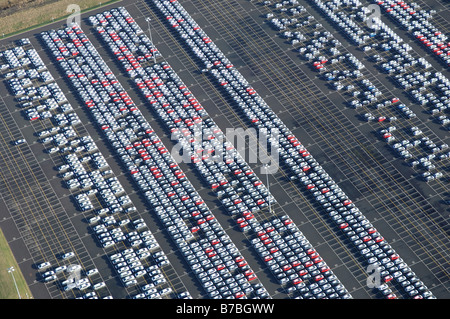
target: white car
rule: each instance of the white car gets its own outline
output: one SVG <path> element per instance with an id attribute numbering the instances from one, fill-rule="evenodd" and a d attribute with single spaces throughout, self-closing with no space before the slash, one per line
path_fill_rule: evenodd
<path id="1" fill-rule="evenodd" d="M 92 224 L 97 222 L 101 219 L 100 216 L 95 216 L 89 219 L 89 223 Z"/>
<path id="2" fill-rule="evenodd" d="M 78 287 L 79 291 L 80 289 L 81 291 L 86 289 L 90 287 L 91 285 L 89 282 L 85 283 L 87 282 L 80 284 Z"/>
<path id="3" fill-rule="evenodd" d="M 126 219 L 118 221 L 118 226 L 122 226 L 127 225 L 130 221 L 130 219 Z"/>
<path id="4" fill-rule="evenodd" d="M 164 295 L 172 292 L 172 288 L 168 287 L 169 288 L 165 288 L 160 291 L 160 295 L 162 296 Z"/>
<path id="5" fill-rule="evenodd" d="M 40 264 L 36 267 L 39 269 L 43 269 L 51 266 L 50 262 L 44 262 Z"/>
<path id="6" fill-rule="evenodd" d="M 98 273 L 98 269 L 96 268 L 94 268 L 86 272 L 86 276 L 90 276 L 94 274 Z"/>
<path id="7" fill-rule="evenodd" d="M 75 256 L 74 252 L 69 252 L 64 254 L 60 257 L 65 260 L 71 258 Z"/>
<path id="8" fill-rule="evenodd" d="M 55 270 L 55 273 L 58 273 L 66 270 L 67 268 L 67 266 L 65 265 L 61 266 L 60 266 L 56 268 L 55 268 L 54 272 Z"/>
<path id="9" fill-rule="evenodd" d="M 137 280 L 133 279 L 129 281 L 127 281 L 124 283 L 125 287 L 129 287 L 133 285 L 136 285 L 137 284 Z"/>
<path id="10" fill-rule="evenodd" d="M 89 292 L 85 294 L 84 297 L 86 299 L 93 297 L 96 297 L 96 293 L 94 292 Z"/>
<path id="11" fill-rule="evenodd" d="M 101 282 L 93 285 L 93 289 L 96 290 L 106 286 L 107 285 L 103 282 Z"/>
<path id="12" fill-rule="evenodd" d="M 14 143 L 14 145 L 17 145 L 21 144 L 26 143 L 26 140 L 24 139 L 18 139 L 20 140 L 16 140 Z"/>
<path id="13" fill-rule="evenodd" d="M 52 270 L 50 270 L 44 273 L 43 274 L 42 276 L 45 277 L 53 275 L 55 275 L 55 272 Z"/>
<path id="14" fill-rule="evenodd" d="M 102 246 L 103 248 L 107 248 L 112 246 L 116 243 L 113 241 L 108 241 L 102 244 Z"/>
<path id="15" fill-rule="evenodd" d="M 46 282 L 49 282 L 57 279 L 57 277 L 54 273 L 54 275 L 51 275 L 44 278 L 45 283 Z"/>

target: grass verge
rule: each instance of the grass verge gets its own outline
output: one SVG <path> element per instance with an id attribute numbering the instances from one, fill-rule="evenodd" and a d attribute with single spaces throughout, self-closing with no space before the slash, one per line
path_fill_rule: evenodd
<path id="1" fill-rule="evenodd" d="M 0 299 L 19 299 L 18 292 L 16 291 L 18 290 L 21 298 L 24 299 L 32 298 L 32 295 L 21 271 L 15 259 L 3 233 L 0 228 Z M 15 270 L 13 273 L 15 281 L 17 285 L 17 290 L 16 287 L 12 275 L 7 271 L 12 266 Z"/>
<path id="2" fill-rule="evenodd" d="M 75 4 L 80 5 L 81 13 L 101 7 L 115 2 L 119 2 L 121 0 L 107 0 L 103 1 L 99 0 L 61 0 L 61 1 L 45 4 L 41 6 L 21 10 L 10 15 L 0 18 L 0 31 L 1 29 L 0 39 L 6 38 L 30 30 L 58 21 L 68 18 L 72 13 L 68 13 L 66 10 L 69 4 Z"/>

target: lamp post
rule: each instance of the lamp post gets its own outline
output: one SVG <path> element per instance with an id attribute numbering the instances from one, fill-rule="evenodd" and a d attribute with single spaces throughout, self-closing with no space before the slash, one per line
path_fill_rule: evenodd
<path id="1" fill-rule="evenodd" d="M 269 177 L 268 178 L 269 172 L 269 164 L 265 164 L 266 173 L 267 187 L 268 192 L 269 196 L 269 213 L 272 213 L 271 205 L 270 192 Z"/>
<path id="2" fill-rule="evenodd" d="M 152 45 L 154 46 L 154 44 L 152 38 L 150 24 L 151 19 L 150 17 L 146 17 L 145 21 L 146 20 L 147 21 L 149 33 L 149 37 Z M 152 53 L 154 62 L 156 65 L 156 57 L 155 52 L 157 51 L 153 52 Z"/>
<path id="3" fill-rule="evenodd" d="M 15 271 L 14 267 L 11 267 L 7 269 L 8 273 L 10 273 L 13 279 L 14 284 L 18 295 L 19 299 L 21 299 L 21 297 L 17 286 L 13 272 Z"/>

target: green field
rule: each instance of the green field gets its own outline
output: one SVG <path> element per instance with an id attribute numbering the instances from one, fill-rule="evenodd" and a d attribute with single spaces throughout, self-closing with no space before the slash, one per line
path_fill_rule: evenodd
<path id="1" fill-rule="evenodd" d="M 0 39 L 13 35 L 66 18 L 73 13 L 65 11 L 70 4 L 78 4 L 82 12 L 89 10 L 115 2 L 120 0 L 76 0 L 61 0 L 55 2 L 47 3 L 43 0 L 41 5 L 28 8 L 26 5 L 18 11 L 0 18 Z M 0 0 L 0 4 L 4 4 L 6 0 Z"/>
<path id="2" fill-rule="evenodd" d="M 21 272 L 1 229 L 0 230 L 0 299 L 20 299 L 17 290 L 18 288 L 21 299 L 25 299 L 32 298 L 32 295 L 29 289 Z M 11 273 L 8 273 L 8 268 L 12 267 L 16 270 L 13 273 L 15 281 L 17 285 L 17 289 L 15 285 Z"/>

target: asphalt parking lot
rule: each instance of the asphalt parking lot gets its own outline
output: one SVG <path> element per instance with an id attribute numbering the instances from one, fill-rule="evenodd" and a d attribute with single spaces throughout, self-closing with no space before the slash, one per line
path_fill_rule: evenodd
<path id="1" fill-rule="evenodd" d="M 407 246 L 417 253 L 417 261 L 424 259 L 430 261 L 440 254 L 445 259 L 445 252 L 438 248 L 431 258 L 429 248 L 421 247 L 424 242 L 446 246 L 438 237 L 428 238 L 429 233 L 424 231 L 420 232 L 421 227 L 436 229 L 445 232 L 445 218 L 448 214 L 445 209 L 440 194 L 411 177 L 402 175 L 403 167 L 379 151 L 380 146 L 372 140 L 362 143 L 369 132 L 353 114 L 352 118 L 340 107 L 331 101 L 339 101 L 338 97 L 334 95 L 327 99 L 325 95 L 329 93 L 326 87 L 306 89 L 300 85 L 312 77 L 311 73 L 288 71 L 293 68 L 286 66 L 288 59 L 277 59 L 280 51 L 291 56 L 292 63 L 300 62 L 291 52 L 290 48 L 282 43 L 267 26 L 263 25 L 261 17 L 264 11 L 255 12 L 257 8 L 243 0 L 229 4 L 203 3 L 192 2 L 192 9 L 186 4 L 188 10 L 200 25 L 204 21 L 210 22 L 202 26 L 223 52 L 228 53 L 233 63 L 239 67 L 242 60 L 249 61 L 239 69 L 251 82 L 252 76 L 259 75 L 256 81 L 250 83 L 259 91 L 271 93 L 275 96 L 284 98 L 276 104 L 277 97 L 263 96 L 277 112 L 285 123 L 291 123 L 295 133 L 302 137 L 302 141 L 318 159 L 337 181 L 343 183 L 344 190 L 356 199 L 360 199 L 366 209 L 368 218 L 373 219 L 383 235 L 401 246 Z M 430 268 L 430 272 L 442 275 L 441 280 L 446 281 L 446 276 L 440 262 L 417 262 L 417 268 Z M 311 113 L 307 106 L 325 105 Z M 431 218 L 425 226 L 416 220 Z M 234 13 L 231 18 L 220 13 L 229 11 Z M 426 236 L 423 241 L 416 239 L 420 233 Z M 231 113 L 226 112 L 223 118 L 229 119 Z M 327 120 L 327 130 L 320 122 Z M 411 229 L 417 229 L 419 233 L 411 234 Z M 399 220 L 400 215 L 406 216 L 406 220 Z M 311 101 L 306 106 L 301 100 Z M 431 207 L 430 202 L 434 202 L 437 208 Z M 253 37 L 259 41 L 247 41 Z M 285 108 L 278 111 L 277 105 Z M 229 48 L 233 48 L 234 54 L 230 53 Z M 337 131 L 340 138 L 335 138 Z M 240 57 L 233 60 L 234 55 Z M 406 226 L 402 223 L 412 223 Z M 255 22 L 258 16 L 259 23 Z M 435 284 L 439 286 L 438 280 Z"/>
<path id="2" fill-rule="evenodd" d="M 329 88 L 274 30 L 265 23 L 263 15 L 269 11 L 266 7 L 243 0 L 213 2 L 215 1 L 179 1 L 284 122 L 295 134 L 366 216 L 438 298 L 449 297 L 448 250 L 448 224 L 449 210 L 443 201 L 449 181 L 426 183 L 418 179 L 409 167 L 387 150 L 386 145 L 374 137 L 375 126 L 361 121 L 355 112 L 344 105 L 344 97 Z M 31 125 L 18 111 L 5 85 L 2 81 L 0 85 L 2 113 L 0 134 L 3 140 L 0 162 L 2 169 L 0 205 L 4 206 L 0 223 L 30 286 L 36 298 L 71 298 L 52 285 L 44 285 L 37 280 L 33 264 L 69 250 L 77 251 L 77 260 L 85 268 L 97 267 L 108 288 L 103 294 L 123 299 L 136 292 L 122 289 L 107 261 L 103 250 L 95 243 L 82 214 L 77 211 L 67 189 L 63 189 L 53 167 L 58 165 L 44 152 L 41 144 L 35 142 L 13 147 L 10 142 L 24 136 L 27 141 L 35 141 L 35 124 Z M 297 183 L 289 180 L 282 168 L 269 178 L 270 190 L 279 203 L 272 208 L 277 216 L 288 213 L 355 299 L 378 297 L 366 285 L 367 273 L 350 242 L 337 231 L 329 218 L 312 201 L 312 196 Z M 222 130 L 231 127 L 248 128 L 249 124 L 241 117 L 230 99 L 214 85 L 211 78 L 200 72 L 200 65 L 156 12 L 149 1 L 122 1 L 109 7 L 124 6 L 145 31 L 145 17 L 152 17 L 152 37 L 157 48 L 202 104 Z M 91 135 L 167 255 L 174 268 L 168 276 L 175 286 L 185 286 L 195 299 L 206 295 L 155 216 L 147 213 L 148 207 L 132 180 L 123 173 L 123 168 L 77 99 L 38 39 L 39 29 L 0 42 L 1 49 L 16 39 L 28 36 L 83 122 L 80 133 Z M 180 164 L 189 179 L 215 215 L 222 226 L 252 267 L 273 298 L 288 297 L 248 244 L 248 238 L 238 230 L 220 203 L 189 165 Z M 142 98 L 102 45 L 101 40 L 83 20 L 82 27 L 123 86 L 130 83 L 129 94 L 169 149 L 175 144 L 167 137 L 168 132 L 145 106 Z M 448 143 L 448 136 L 424 116 L 420 124 L 433 135 Z M 372 68 L 369 77 L 383 86 L 383 93 L 389 93 L 390 84 L 386 76 L 380 75 Z M 332 26 L 316 11 L 307 5 L 307 10 L 328 29 Z M 335 34 L 345 47 L 359 57 L 363 55 L 352 47 L 344 37 Z M 448 8 L 434 2 L 441 20 Z M 257 174 L 261 165 L 249 163 Z M 427 53 L 416 45 L 415 50 L 422 55 Z M 446 23 L 439 22 L 445 32 Z M 436 60 L 433 66 L 442 68 Z M 266 175 L 259 175 L 264 182 Z M 54 23 L 55 29 L 62 24 Z M 107 10 L 102 8 L 92 13 Z"/>

